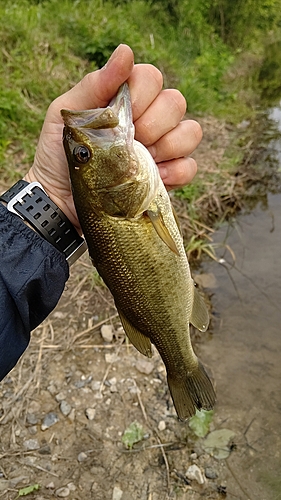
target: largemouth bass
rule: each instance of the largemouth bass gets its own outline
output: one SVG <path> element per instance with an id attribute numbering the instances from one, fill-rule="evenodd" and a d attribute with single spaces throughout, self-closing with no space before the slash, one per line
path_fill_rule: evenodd
<path id="1" fill-rule="evenodd" d="M 80 111 L 62 110 L 61 113 L 65 124 L 63 142 L 68 162 L 75 206 L 88 245 L 89 253 L 94 265 L 113 295 L 123 327 L 132 344 L 145 356 L 152 357 L 151 343 L 155 345 L 166 367 L 169 389 L 179 418 L 184 421 L 193 415 L 197 409 L 211 410 L 215 402 L 215 393 L 211 382 L 203 366 L 194 353 L 190 340 L 189 323 L 204 332 L 207 328 L 209 319 L 204 301 L 197 291 L 192 280 L 180 230 L 171 205 L 170 198 L 162 182 L 156 164 L 147 149 L 134 139 L 134 134 L 129 87 L 125 83 L 107 108 Z"/>

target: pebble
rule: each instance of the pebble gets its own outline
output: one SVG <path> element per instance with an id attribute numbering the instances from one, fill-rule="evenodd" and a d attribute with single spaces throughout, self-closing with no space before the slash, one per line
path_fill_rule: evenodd
<path id="1" fill-rule="evenodd" d="M 161 431 L 165 430 L 166 428 L 166 424 L 164 420 L 161 420 L 158 424 L 158 430 Z"/>
<path id="2" fill-rule="evenodd" d="M 55 397 L 55 398 L 57 402 L 62 402 L 60 401 L 65 400 L 66 396 L 66 393 L 63 391 L 59 392 Z"/>
<path id="3" fill-rule="evenodd" d="M 57 489 L 55 493 L 57 496 L 61 498 L 65 498 L 69 496 L 70 492 L 69 488 L 67 487 L 62 487 L 58 489 Z"/>
<path id="4" fill-rule="evenodd" d="M 22 483 L 24 484 L 28 484 L 30 482 L 30 478 L 27 476 L 21 475 L 23 476 L 18 476 L 11 479 L 10 479 L 9 483 L 9 487 L 12 488 L 16 488 L 18 484 Z"/>
<path id="5" fill-rule="evenodd" d="M 78 462 L 80 462 L 80 463 L 85 461 L 88 457 L 88 455 L 84 452 L 80 452 L 77 457 Z"/>
<path id="6" fill-rule="evenodd" d="M 51 383 L 47 388 L 48 392 L 52 395 L 55 396 L 56 392 L 57 394 L 57 389 L 55 385 Z"/>
<path id="7" fill-rule="evenodd" d="M 123 492 L 119 487 L 115 486 L 113 490 L 112 500 L 121 500 L 122 496 L 123 496 Z"/>
<path id="8" fill-rule="evenodd" d="M 104 324 L 106 325 L 102 325 L 101 330 L 101 335 L 104 341 L 110 343 L 112 342 L 113 338 L 113 329 L 112 325 L 108 325 Z"/>
<path id="9" fill-rule="evenodd" d="M 141 359 L 137 361 L 135 365 L 136 369 L 141 373 L 148 375 L 152 372 L 154 368 L 154 364 L 151 362 L 144 360 Z"/>
<path id="10" fill-rule="evenodd" d="M 67 484 L 67 488 L 68 487 L 70 491 L 76 491 L 76 487 L 74 483 L 72 482 L 71 482 Z"/>
<path id="11" fill-rule="evenodd" d="M 186 472 L 186 477 L 191 480 L 195 480 L 199 483 L 197 484 L 203 484 L 205 481 L 204 477 L 199 467 L 195 464 L 194 464 L 190 466 L 189 467 Z"/>
<path id="12" fill-rule="evenodd" d="M 93 381 L 91 385 L 92 392 L 93 391 L 99 391 L 101 386 L 101 381 Z"/>
<path id="13" fill-rule="evenodd" d="M 68 416 L 70 413 L 72 409 L 71 405 L 68 402 L 64 400 L 62 400 L 60 404 L 60 409 L 61 413 L 65 416 Z"/>
<path id="14" fill-rule="evenodd" d="M 35 435 L 37 432 L 37 425 L 35 425 L 30 427 L 29 426 L 28 430 L 31 435 Z"/>
<path id="15" fill-rule="evenodd" d="M 38 418 L 35 414 L 31 413 L 27 413 L 26 417 L 26 421 L 29 425 L 33 425 L 32 426 L 37 424 L 38 422 Z"/>
<path id="16" fill-rule="evenodd" d="M 111 364 L 118 361 L 119 359 L 116 353 L 106 353 L 105 356 L 105 361 L 107 364 Z"/>
<path id="17" fill-rule="evenodd" d="M 215 479 L 219 476 L 218 475 L 214 469 L 210 467 L 206 467 L 205 470 L 205 474 L 206 478 L 211 479 Z"/>
<path id="18" fill-rule="evenodd" d="M 89 420 L 94 420 L 96 412 L 97 411 L 93 408 L 87 408 L 85 411 L 86 416 L 88 419 Z"/>
<path id="19" fill-rule="evenodd" d="M 49 483 L 45 486 L 47 489 L 55 489 L 55 485 L 53 481 Z"/>
<path id="20" fill-rule="evenodd" d="M 55 424 L 59 421 L 59 419 L 56 413 L 53 412 L 49 412 L 44 418 L 43 422 L 41 426 L 41 430 L 44 431 L 49 428 Z"/>
<path id="21" fill-rule="evenodd" d="M 39 449 L 39 454 L 44 455 L 51 455 L 51 449 L 49 444 L 46 444 Z"/>
<path id="22" fill-rule="evenodd" d="M 196 283 L 200 286 L 204 288 L 217 288 L 218 286 L 218 284 L 215 275 L 212 273 L 204 273 L 200 274 L 197 274 L 193 275 L 193 278 Z"/>
<path id="23" fill-rule="evenodd" d="M 37 439 L 29 439 L 23 442 L 24 449 L 25 448 L 27 450 L 36 450 L 40 448 L 40 445 Z"/>

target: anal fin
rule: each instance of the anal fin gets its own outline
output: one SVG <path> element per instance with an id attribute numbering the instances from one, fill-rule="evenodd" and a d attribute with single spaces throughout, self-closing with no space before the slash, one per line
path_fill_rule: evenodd
<path id="1" fill-rule="evenodd" d="M 207 330 L 209 323 L 209 316 L 207 308 L 203 298 L 201 296 L 197 289 L 194 286 L 194 291 L 193 306 L 190 321 L 193 326 L 199 330 L 203 332 Z"/>
<path id="2" fill-rule="evenodd" d="M 129 321 L 120 309 L 117 308 L 120 318 L 122 324 L 126 334 L 131 342 L 138 351 L 142 354 L 150 358 L 152 357 L 152 350 L 151 343 L 150 339 L 134 327 Z"/>

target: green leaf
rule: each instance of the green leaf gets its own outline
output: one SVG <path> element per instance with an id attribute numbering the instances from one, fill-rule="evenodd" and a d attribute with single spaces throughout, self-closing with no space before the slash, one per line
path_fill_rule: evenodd
<path id="1" fill-rule="evenodd" d="M 226 459 L 229 455 L 231 450 L 230 449 L 229 442 L 235 437 L 235 432 L 231 430 L 227 429 L 220 429 L 211 432 L 202 443 L 203 447 L 207 453 L 213 456 L 217 459 Z"/>
<path id="2" fill-rule="evenodd" d="M 130 425 L 124 432 L 122 437 L 122 441 L 123 443 L 127 448 L 132 449 L 133 445 L 138 442 L 142 440 L 144 436 L 144 431 L 142 426 L 138 422 L 134 422 L 130 424 Z"/>
<path id="3" fill-rule="evenodd" d="M 38 484 L 35 484 L 28 486 L 19 490 L 18 495 L 18 497 L 25 496 L 30 494 L 40 489 L 40 485 Z"/>
<path id="4" fill-rule="evenodd" d="M 209 430 L 209 426 L 213 418 L 213 410 L 209 411 L 202 410 L 200 411 L 196 410 L 196 414 L 189 420 L 189 426 L 195 434 L 196 436 L 201 437 L 205 437 Z"/>

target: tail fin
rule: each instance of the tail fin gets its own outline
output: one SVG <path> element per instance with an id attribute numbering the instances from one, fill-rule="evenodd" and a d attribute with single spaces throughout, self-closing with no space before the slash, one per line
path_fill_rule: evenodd
<path id="1" fill-rule="evenodd" d="M 198 367 L 191 373 L 186 375 L 186 377 L 175 377 L 168 373 L 167 378 L 169 387 L 176 411 L 180 420 L 185 421 L 194 415 L 197 409 L 211 410 L 215 403 L 216 398 L 214 388 L 206 371 L 202 364 L 198 361 Z"/>

